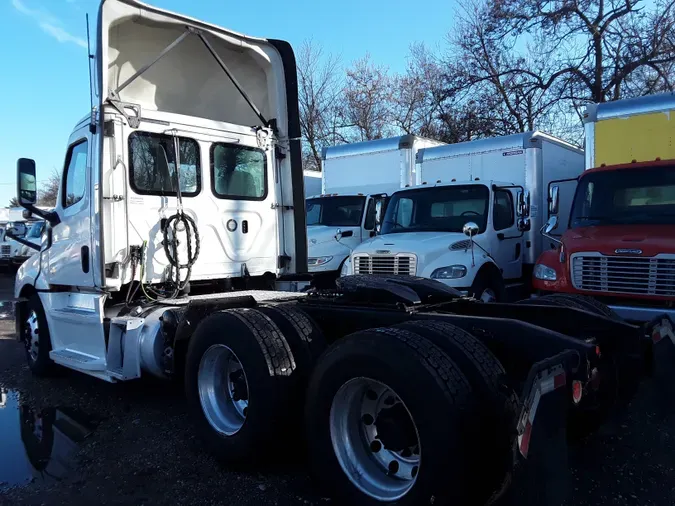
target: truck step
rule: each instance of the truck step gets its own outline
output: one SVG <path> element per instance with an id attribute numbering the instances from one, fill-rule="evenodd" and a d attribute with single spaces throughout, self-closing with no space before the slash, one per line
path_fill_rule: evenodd
<path id="1" fill-rule="evenodd" d="M 84 371 L 105 371 L 106 367 L 105 359 L 77 352 L 64 348 L 62 349 L 52 350 L 49 355 L 52 360 L 56 363 L 72 369 Z"/>

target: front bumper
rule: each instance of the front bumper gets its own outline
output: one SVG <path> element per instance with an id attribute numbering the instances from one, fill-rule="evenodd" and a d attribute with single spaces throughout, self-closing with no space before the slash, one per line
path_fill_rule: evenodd
<path id="1" fill-rule="evenodd" d="M 610 304 L 609 307 L 613 310 L 622 318 L 628 321 L 641 322 L 651 322 L 655 319 L 665 314 L 670 320 L 675 321 L 675 308 L 665 308 L 641 306 L 617 305 Z"/>

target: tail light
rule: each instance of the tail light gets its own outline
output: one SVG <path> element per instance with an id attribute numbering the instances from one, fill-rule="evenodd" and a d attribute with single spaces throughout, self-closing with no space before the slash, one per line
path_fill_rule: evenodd
<path id="1" fill-rule="evenodd" d="M 572 384 L 572 395 L 574 403 L 577 404 L 581 401 L 583 393 L 583 387 L 581 382 L 577 380 L 575 380 Z"/>

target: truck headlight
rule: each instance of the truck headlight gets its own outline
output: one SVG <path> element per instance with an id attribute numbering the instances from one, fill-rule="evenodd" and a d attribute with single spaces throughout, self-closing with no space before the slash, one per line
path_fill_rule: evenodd
<path id="1" fill-rule="evenodd" d="M 431 276 L 432 279 L 456 279 L 464 277 L 467 273 L 467 268 L 463 265 L 453 265 L 435 269 L 432 273 Z"/>
<path id="2" fill-rule="evenodd" d="M 308 258 L 308 266 L 320 266 L 325 264 L 331 261 L 334 258 L 331 256 L 323 256 L 321 257 L 312 257 Z"/>
<path id="3" fill-rule="evenodd" d="M 347 276 L 352 275 L 352 266 L 351 259 L 352 258 L 348 257 L 343 264 L 341 269 L 340 276 Z"/>
<path id="4" fill-rule="evenodd" d="M 29 256 L 28 246 L 24 245 L 21 249 L 20 254 L 20 256 Z"/>
<path id="5" fill-rule="evenodd" d="M 557 281 L 557 276 L 556 272 L 554 269 L 543 264 L 536 264 L 534 268 L 533 274 L 536 279 L 548 281 Z"/>

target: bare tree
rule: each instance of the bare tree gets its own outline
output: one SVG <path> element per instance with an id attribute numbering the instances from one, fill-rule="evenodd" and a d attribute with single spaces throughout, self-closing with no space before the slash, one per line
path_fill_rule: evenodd
<path id="1" fill-rule="evenodd" d="M 59 190 L 61 183 L 60 172 L 55 167 L 50 176 L 42 185 L 38 192 L 38 205 L 52 207 L 56 205 Z"/>
<path id="2" fill-rule="evenodd" d="M 18 200 L 17 197 L 12 197 L 9 202 L 8 205 L 8 207 L 19 207 L 20 205 Z"/>
<path id="3" fill-rule="evenodd" d="M 341 91 L 340 70 L 340 59 L 332 54 L 324 55 L 322 48 L 311 40 L 307 40 L 301 46 L 298 59 L 299 99 L 300 119 L 303 138 L 303 154 L 304 168 L 312 170 L 321 170 L 321 151 L 323 146 L 336 143 L 338 130 L 337 123 L 337 99 Z"/>
<path id="4" fill-rule="evenodd" d="M 473 124 L 474 136 L 485 136 L 502 135 L 533 130 L 540 119 L 545 118 L 557 100 L 540 88 L 537 77 L 547 72 L 550 63 L 548 58 L 540 55 L 548 49 L 545 40 L 532 41 L 524 54 L 520 54 L 502 34 L 491 25 L 485 22 L 491 8 L 488 4 L 477 2 L 466 6 L 464 13 L 460 18 L 456 30 L 449 37 L 450 47 L 445 59 L 446 97 L 452 99 L 456 110 L 466 109 L 469 102 Z M 525 71 L 513 72 L 517 68 Z M 535 45 L 540 53 L 534 50 Z"/>
<path id="5" fill-rule="evenodd" d="M 535 33 L 549 41 L 554 49 L 548 56 L 553 65 L 544 75 L 516 66 L 504 71 L 510 74 L 525 74 L 536 82 L 540 89 L 554 91 L 559 98 L 582 102 L 602 102 L 633 95 L 641 95 L 659 89 L 673 90 L 672 62 L 675 58 L 675 2 L 671 0 L 564 0 L 502 0 L 489 3 L 488 12 L 485 22 L 495 33 L 500 33 L 505 40 L 517 40 Z"/>
<path id="6" fill-rule="evenodd" d="M 348 141 L 360 141 L 380 139 L 394 133 L 392 122 L 392 98 L 393 82 L 386 67 L 377 65 L 371 61 L 370 55 L 366 54 L 362 59 L 358 60 L 347 70 L 340 110 L 343 130 Z"/>

